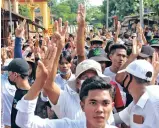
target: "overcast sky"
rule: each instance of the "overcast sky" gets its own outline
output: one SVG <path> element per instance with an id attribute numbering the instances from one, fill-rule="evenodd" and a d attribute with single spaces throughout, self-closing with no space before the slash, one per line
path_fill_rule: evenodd
<path id="1" fill-rule="evenodd" d="M 103 0 L 89 0 L 91 5 L 96 6 L 102 5 Z"/>

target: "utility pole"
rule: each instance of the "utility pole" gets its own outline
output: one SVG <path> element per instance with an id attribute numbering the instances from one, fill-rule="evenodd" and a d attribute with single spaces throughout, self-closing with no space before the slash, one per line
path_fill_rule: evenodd
<path id="1" fill-rule="evenodd" d="M 143 18 L 144 20 L 143 16 L 144 18 L 144 9 L 143 0 L 140 0 L 140 23 L 142 27 L 144 27 L 144 23 Z"/>
<path id="2" fill-rule="evenodd" d="M 108 25 L 109 13 L 109 0 L 106 0 L 106 28 L 108 29 L 109 26 Z"/>

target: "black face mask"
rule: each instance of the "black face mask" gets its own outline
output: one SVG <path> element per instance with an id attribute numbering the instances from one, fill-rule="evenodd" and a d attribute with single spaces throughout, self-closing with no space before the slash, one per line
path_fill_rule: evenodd
<path id="1" fill-rule="evenodd" d="M 131 74 L 130 75 L 130 79 L 127 85 L 125 87 L 124 85 L 125 82 L 128 77 L 128 75 L 124 78 L 123 83 L 123 84 L 122 84 L 124 89 L 123 90 L 129 94 L 128 88 L 131 82 L 132 82 L 132 78 L 133 78 Z"/>
<path id="2" fill-rule="evenodd" d="M 11 81 L 8 77 L 9 84 L 10 83 L 12 85 L 16 85 L 16 83 Z"/>

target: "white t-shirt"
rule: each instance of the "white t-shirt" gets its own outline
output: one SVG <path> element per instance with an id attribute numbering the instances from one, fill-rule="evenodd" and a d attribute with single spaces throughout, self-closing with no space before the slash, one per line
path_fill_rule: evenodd
<path id="1" fill-rule="evenodd" d="M 123 88 L 120 84 L 115 81 L 116 73 L 112 72 L 110 69 L 110 67 L 106 67 L 108 68 L 105 68 L 104 73 L 104 75 L 108 76 L 112 78 L 112 81 L 116 82 L 118 86 L 119 90 L 120 88 L 120 94 L 121 92 L 122 99 L 125 105 L 126 103 L 126 94 L 123 90 Z"/>
<path id="2" fill-rule="evenodd" d="M 11 112 L 13 100 L 16 90 L 16 87 L 15 86 L 10 84 L 8 80 L 8 75 L 5 73 L 1 75 L 1 79 L 2 93 L 3 110 L 2 109 L 3 113 L 3 121 L 4 125 L 11 126 Z"/>
<path id="3" fill-rule="evenodd" d="M 16 122 L 19 127 L 26 128 L 86 128 L 86 121 L 85 119 L 81 120 L 71 120 L 67 118 L 59 119 L 43 119 L 39 117 L 34 115 L 34 113 L 36 105 L 37 99 L 29 101 L 25 100 L 24 101 L 24 97 L 18 102 L 16 107 L 18 111 L 16 119 Z M 106 124 L 105 128 L 117 128 L 117 127 Z"/>
<path id="4" fill-rule="evenodd" d="M 108 68 L 105 68 L 104 73 L 104 75 L 111 77 L 114 82 L 115 80 L 116 73 L 112 72 L 110 69 L 110 67 L 106 67 Z"/>

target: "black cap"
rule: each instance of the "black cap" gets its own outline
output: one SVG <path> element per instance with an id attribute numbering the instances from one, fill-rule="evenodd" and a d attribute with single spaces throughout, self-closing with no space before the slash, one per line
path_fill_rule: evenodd
<path id="1" fill-rule="evenodd" d="M 92 59 L 98 62 L 104 61 L 110 63 L 112 62 L 107 58 L 107 54 L 105 52 L 102 48 L 94 48 L 96 49 L 91 49 L 88 54 L 88 59 Z"/>
<path id="2" fill-rule="evenodd" d="M 3 67 L 4 70 L 6 71 L 10 71 L 18 73 L 21 75 L 28 76 L 29 74 L 29 65 L 26 60 L 25 60 L 21 58 L 16 58 L 14 59 L 10 62 L 8 66 Z"/>
<path id="3" fill-rule="evenodd" d="M 152 57 L 154 52 L 154 50 L 151 46 L 145 45 L 143 45 L 141 51 L 142 52 L 138 55 L 143 58 Z"/>

